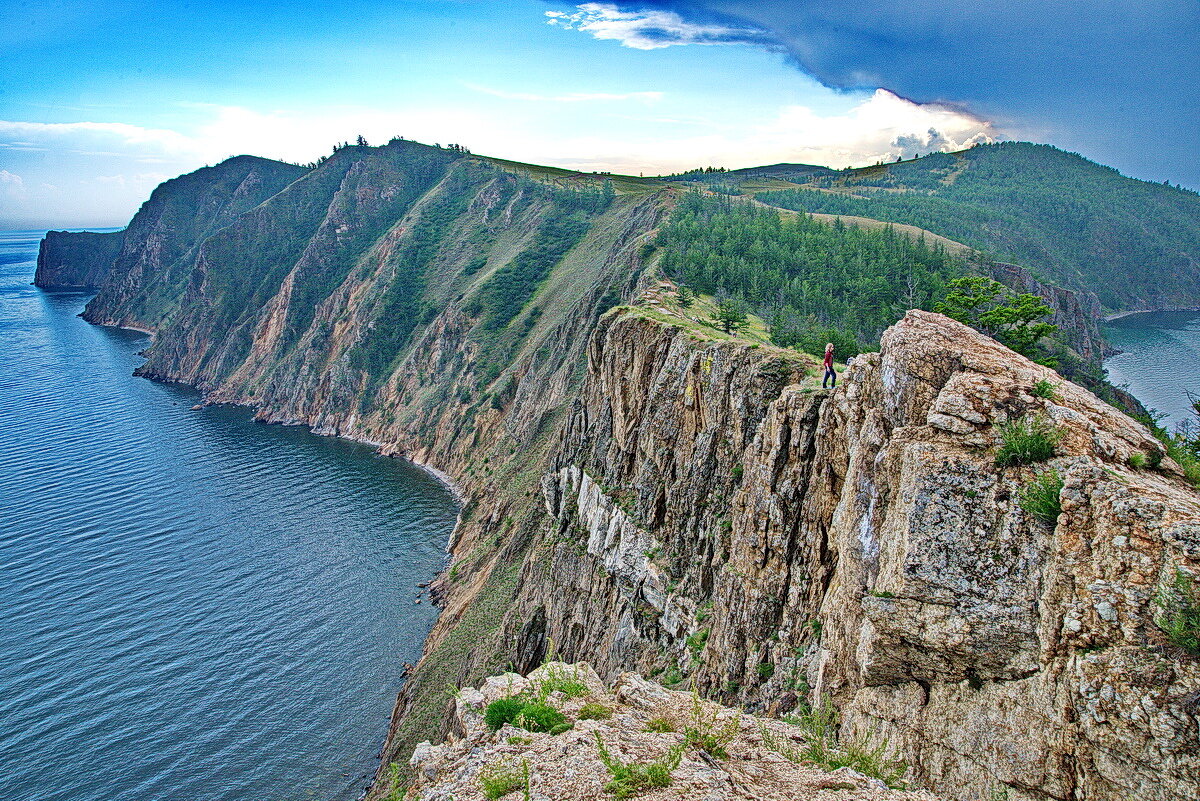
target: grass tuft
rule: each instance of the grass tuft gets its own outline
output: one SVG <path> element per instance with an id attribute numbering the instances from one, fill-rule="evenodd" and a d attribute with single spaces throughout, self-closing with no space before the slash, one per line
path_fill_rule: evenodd
<path id="1" fill-rule="evenodd" d="M 879 779 L 892 788 L 905 789 L 904 778 L 908 772 L 907 764 L 889 754 L 887 739 L 872 745 L 872 734 L 868 732 L 851 742 L 839 742 L 837 736 L 838 716 L 828 698 L 797 720 L 804 732 L 806 744 L 798 748 L 780 740 L 760 724 L 760 732 L 767 747 L 795 763 L 814 763 L 829 770 L 847 767 L 869 777 Z"/>
<path id="2" fill-rule="evenodd" d="M 1156 625 L 1163 631 L 1172 643 L 1190 655 L 1200 656 L 1200 590 L 1197 589 L 1195 580 L 1187 571 L 1177 567 L 1171 580 L 1160 587 L 1154 598 L 1154 603 L 1158 610 L 1155 620 Z"/>
<path id="3" fill-rule="evenodd" d="M 1061 477 L 1055 470 L 1048 470 L 1023 487 L 1018 494 L 1018 502 L 1024 511 L 1044 523 L 1053 526 L 1062 510 L 1060 495 L 1064 485 Z"/>
<path id="4" fill-rule="evenodd" d="M 646 722 L 645 731 L 655 733 L 672 733 L 677 731 L 676 725 L 669 719 L 660 716 L 651 719 Z"/>
<path id="5" fill-rule="evenodd" d="M 1045 461 L 1055 456 L 1057 447 L 1061 439 L 1061 432 L 1043 415 L 1038 414 L 1014 419 L 998 427 L 1002 445 L 997 450 L 995 461 L 998 466 L 1005 466 L 1017 464 L 1030 464 Z"/>
<path id="6" fill-rule="evenodd" d="M 681 762 L 684 743 L 673 746 L 661 759 L 648 763 L 626 763 L 610 753 L 597 732 L 595 735 L 600 759 L 613 778 L 604 786 L 606 791 L 618 799 L 631 798 L 654 789 L 668 787 L 672 781 L 672 773 Z"/>
<path id="7" fill-rule="evenodd" d="M 1057 386 L 1047 379 L 1042 379 L 1034 383 L 1031 392 L 1032 396 L 1053 401 L 1058 400 Z"/>
<path id="8" fill-rule="evenodd" d="M 479 778 L 484 796 L 490 801 L 494 801 L 518 790 L 522 790 L 525 799 L 530 799 L 528 762 L 523 759 L 519 766 L 500 763 L 486 766 L 480 771 Z"/>
<path id="9" fill-rule="evenodd" d="M 612 710 L 608 707 L 598 703 L 590 702 L 583 705 L 580 709 L 578 715 L 578 719 L 583 720 L 606 720 L 612 718 Z"/>

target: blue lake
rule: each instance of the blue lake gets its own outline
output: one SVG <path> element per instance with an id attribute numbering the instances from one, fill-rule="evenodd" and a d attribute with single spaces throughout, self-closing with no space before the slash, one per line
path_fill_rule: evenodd
<path id="1" fill-rule="evenodd" d="M 0 797 L 7 801 L 259 801 L 357 798 L 373 772 L 406 661 L 415 662 L 436 612 L 415 586 L 439 570 L 458 506 L 451 494 L 431 475 L 405 462 L 379 457 L 370 448 L 290 428 L 253 423 L 245 408 L 192 410 L 196 393 L 130 376 L 148 339 L 138 333 L 94 327 L 77 318 L 87 295 L 43 292 L 31 286 L 40 232 L 0 233 Z"/>
<path id="2" fill-rule="evenodd" d="M 1106 337 L 1113 346 L 1123 352 L 1104 362 L 1113 384 L 1125 385 L 1145 406 L 1167 415 L 1164 424 L 1169 429 L 1188 419 L 1195 419 L 1187 393 L 1200 395 L 1200 312 L 1151 312 L 1132 315 L 1108 322 L 1104 330 Z"/>

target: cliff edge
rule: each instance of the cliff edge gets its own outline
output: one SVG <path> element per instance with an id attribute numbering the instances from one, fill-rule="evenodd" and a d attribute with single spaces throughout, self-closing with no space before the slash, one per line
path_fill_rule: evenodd
<path id="1" fill-rule="evenodd" d="M 1075 385 L 954 320 L 915 310 L 884 334 L 880 353 L 858 357 L 832 393 L 786 377 L 772 384 L 763 377 L 786 375 L 761 348 L 741 343 L 698 341 L 688 329 L 660 325 L 633 310 L 606 317 L 589 350 L 589 375 L 543 483 L 549 517 L 525 564 L 508 631 L 516 654 L 537 659 L 537 642 L 552 639 L 567 658 L 588 658 L 605 678 L 630 669 L 695 683 L 711 698 L 779 714 L 827 698 L 842 712 L 843 735 L 880 732 L 914 763 L 918 781 L 941 792 L 981 799 L 1000 786 L 1014 799 L 1175 799 L 1200 795 L 1200 662 L 1173 646 L 1155 623 L 1155 593 L 1179 571 L 1200 572 L 1200 498 L 1145 428 Z M 1034 464 L 1002 464 L 1011 432 L 1036 422 L 1055 440 L 1052 457 Z M 1038 478 L 1051 474 L 1061 481 L 1058 515 L 1035 517 L 1021 500 Z"/>

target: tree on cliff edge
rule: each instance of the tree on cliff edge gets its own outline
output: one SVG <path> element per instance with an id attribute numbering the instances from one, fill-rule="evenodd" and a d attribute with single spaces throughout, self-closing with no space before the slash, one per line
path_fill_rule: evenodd
<path id="1" fill-rule="evenodd" d="M 947 296 L 935 305 L 934 310 L 966 324 L 996 339 L 1013 350 L 1037 361 L 1047 362 L 1045 354 L 1039 353 L 1038 342 L 1058 330 L 1057 326 L 1046 321 L 1054 312 L 1038 295 L 1027 293 L 1016 293 L 995 280 L 979 276 L 967 276 L 950 281 Z"/>
<path id="2" fill-rule="evenodd" d="M 747 313 L 745 304 L 736 298 L 719 301 L 711 323 L 727 334 L 734 334 L 747 324 Z"/>

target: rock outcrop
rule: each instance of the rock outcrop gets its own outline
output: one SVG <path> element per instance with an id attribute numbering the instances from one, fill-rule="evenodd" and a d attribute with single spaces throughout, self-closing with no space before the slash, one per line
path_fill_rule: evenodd
<path id="1" fill-rule="evenodd" d="M 40 244 L 34 281 L 36 286 L 46 289 L 71 289 L 94 290 L 99 288 L 108 274 L 114 260 L 120 251 L 124 240 L 124 231 L 102 233 L 88 232 L 48 231 Z"/>
<path id="2" fill-rule="evenodd" d="M 462 688 L 455 696 L 450 735 L 443 744 L 420 743 L 410 759 L 407 782 L 397 773 L 388 780 L 388 791 L 411 801 L 472 801 L 486 798 L 601 799 L 621 792 L 613 780 L 623 767 L 659 765 L 657 786 L 644 787 L 635 796 L 651 801 L 678 799 L 736 801 L 936 801 L 933 794 L 890 789 L 883 781 L 846 766 L 831 770 L 813 762 L 813 744 L 845 757 L 837 745 L 826 742 L 824 732 L 777 720 L 756 717 L 694 697 L 690 693 L 670 691 L 633 673 L 624 673 L 608 688 L 588 664 L 548 663 L 524 676 L 509 673 L 490 677 L 478 688 Z M 546 704 L 564 713 L 566 722 L 559 733 L 533 732 L 509 722 L 494 730 L 487 725 L 484 714 L 490 704 L 506 698 L 533 698 L 546 694 Z M 876 767 L 888 760 L 878 745 L 863 744 L 862 753 L 880 750 L 866 760 Z M 564 684 L 570 681 L 569 692 L 554 688 Z M 890 770 L 902 773 L 902 766 L 888 765 Z"/>
<path id="3" fill-rule="evenodd" d="M 1001 786 L 1015 799 L 1175 799 L 1200 795 L 1200 662 L 1173 649 L 1154 622 L 1156 590 L 1179 569 L 1200 572 L 1200 499 L 1144 428 L 1086 392 L 972 330 L 940 315 L 913 311 L 884 335 L 881 352 L 858 358 L 829 396 L 766 368 L 773 357 L 758 348 L 693 340 L 686 328 L 667 330 L 632 312 L 609 319 L 593 341 L 587 382 L 544 483 L 550 522 L 526 566 L 510 636 L 551 637 L 566 657 L 586 657 L 609 679 L 629 668 L 691 678 L 711 696 L 761 710 L 786 711 L 802 697 L 831 699 L 842 712 L 846 735 L 873 729 L 903 747 L 926 786 L 976 799 Z M 1061 432 L 1057 457 L 1036 467 L 997 467 L 1004 423 L 1038 416 Z M 1020 495 L 1041 470 L 1062 476 L 1061 513 L 1053 525 L 1023 510 Z M 1039 380 L 1055 386 L 1052 399 L 1033 389 Z M 538 648 L 522 642 L 515 651 L 536 658 Z"/>

